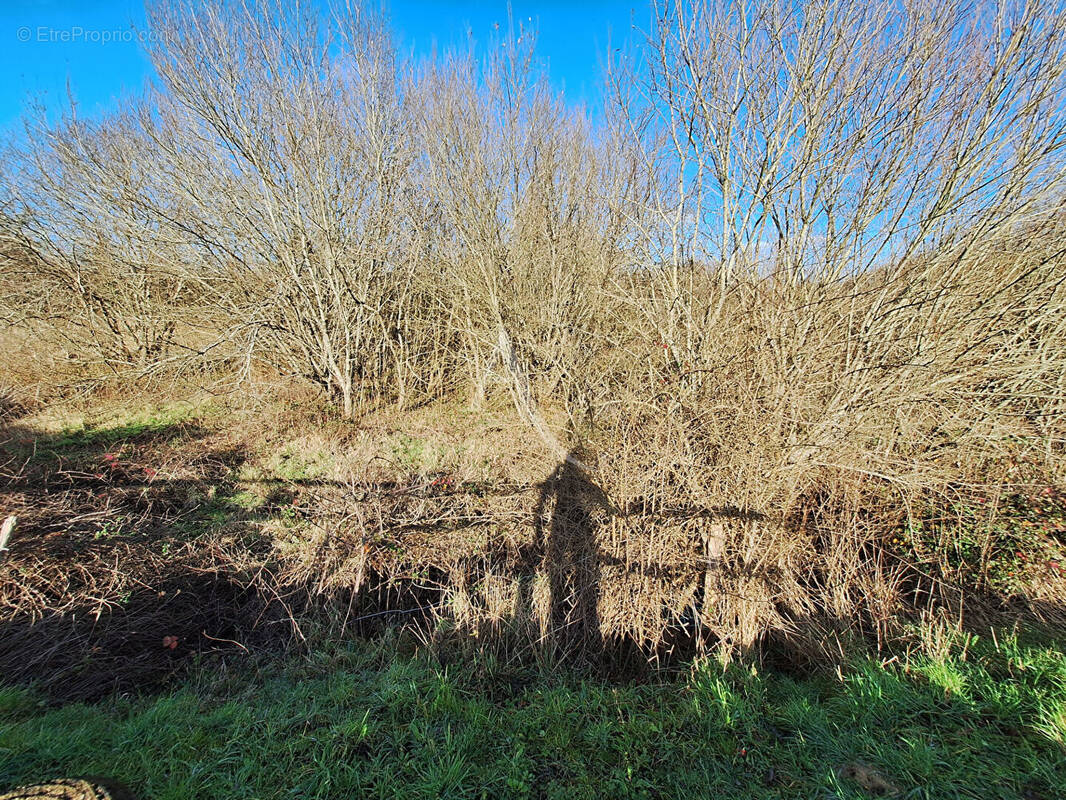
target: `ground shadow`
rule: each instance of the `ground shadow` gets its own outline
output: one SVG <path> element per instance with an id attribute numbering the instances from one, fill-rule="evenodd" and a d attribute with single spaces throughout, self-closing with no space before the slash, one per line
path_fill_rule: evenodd
<path id="1" fill-rule="evenodd" d="M 723 525 L 764 521 L 763 515 L 730 507 L 675 506 L 663 507 L 639 496 L 617 505 L 592 476 L 585 453 L 574 449 L 538 487 L 538 500 L 534 515 L 535 536 L 532 551 L 520 554 L 514 567 L 532 573 L 541 568 L 548 579 L 550 598 L 547 631 L 542 631 L 542 645 L 557 658 L 579 662 L 611 678 L 642 679 L 659 668 L 687 660 L 713 646 L 713 634 L 699 622 L 707 604 L 724 600 L 708 590 L 713 578 L 736 581 L 736 565 L 727 565 L 719 551 L 726 543 L 696 538 L 688 561 L 662 564 L 622 558 L 603 542 L 604 527 L 620 518 L 648 527 L 702 520 L 719 520 Z M 613 601 L 606 594 L 621 588 L 614 583 L 620 575 L 666 585 L 689 581 L 697 585 L 687 608 L 675 619 L 664 606 L 662 634 L 657 642 L 639 641 L 630 634 L 612 631 L 602 618 L 602 609 Z M 523 579 L 527 594 L 521 606 L 532 609 L 531 574 Z M 508 563 L 505 555 L 490 559 L 496 563 Z"/>
<path id="2" fill-rule="evenodd" d="M 367 480 L 357 486 L 315 478 L 241 480 L 259 484 L 264 504 L 252 510 L 231 503 L 238 487 L 233 474 L 251 454 L 243 446 L 186 421 L 156 426 L 131 426 L 48 437 L 21 430 L 10 448 L 0 441 L 0 518 L 16 510 L 24 519 L 9 552 L 0 562 L 0 681 L 42 685 L 56 699 L 93 699 L 113 691 L 149 691 L 204 653 L 284 652 L 299 637 L 298 626 L 311 619 L 332 633 L 372 636 L 396 621 L 436 623 L 460 572 L 464 585 L 476 588 L 489 573 L 516 579 L 520 587 L 514 618 L 522 654 L 528 653 L 530 626 L 542 625 L 539 646 L 559 659 L 593 667 L 610 678 L 635 679 L 714 647 L 713 632 L 700 622 L 706 610 L 729 599 L 720 589 L 753 577 L 775 586 L 781 576 L 734 563 L 713 548 L 707 525 L 692 525 L 684 559 L 628 559 L 606 529 L 623 518 L 655 535 L 658 526 L 704 518 L 738 526 L 761 518 L 734 508 L 670 507 L 640 497 L 616 506 L 583 465 L 588 456 L 575 449 L 540 484 L 457 484 L 430 474 L 415 481 Z M 627 578 L 667 586 L 689 582 L 698 586 L 683 613 L 663 608 L 655 600 L 628 607 L 661 614 L 662 636 L 655 644 L 614 633 L 610 603 Z M 320 524 L 326 512 L 332 527 L 317 545 L 306 581 L 283 583 L 270 573 L 278 564 L 257 526 L 270 518 Z M 824 660 L 824 643 L 855 629 L 858 620 L 792 618 L 790 631 L 770 633 L 754 644 L 762 657 L 781 667 Z M 501 530 L 501 516 L 445 501 L 470 495 L 522 494 L 517 526 L 485 545 L 466 534 L 475 529 Z M 371 542 L 350 507 L 385 497 L 411 503 L 378 518 L 380 541 Z M 182 453 L 200 464 L 196 479 L 164 480 L 149 471 L 157 454 Z M 358 579 L 317 588 L 314 579 L 339 563 L 360 560 Z M 1062 618 L 1062 608 L 1049 602 L 1018 609 L 1018 617 Z M 94 594 L 96 577 L 121 570 L 123 579 Z M 533 585 L 543 575 L 549 608 L 533 603 Z M 449 562 L 446 544 L 461 539 L 465 548 Z M 40 604 L 25 599 L 28 584 L 42 595 Z M 116 517 L 131 521 L 116 530 L 105 524 Z M 5 455 L 19 470 L 4 476 Z"/>
<path id="3" fill-rule="evenodd" d="M 598 530 L 611 504 L 601 488 L 594 483 L 580 464 L 580 452 L 574 450 L 540 486 L 537 507 L 534 515 L 537 549 L 543 552 L 550 593 L 549 625 L 552 639 L 560 655 L 590 655 L 602 653 L 604 647 L 598 611 L 601 560 L 598 543 Z"/>
<path id="4" fill-rule="evenodd" d="M 217 436 L 194 420 L 164 420 L 52 434 L 9 423 L 0 433 L 0 518 L 14 513 L 19 520 L 7 552 L 0 554 L 0 678 L 5 684 L 34 686 L 55 701 L 90 700 L 116 692 L 147 692 L 181 671 L 198 656 L 211 651 L 245 653 L 263 635 L 283 631 L 274 601 L 247 571 L 256 564 L 254 524 L 273 509 L 244 510 L 233 501 L 233 476 L 250 454 L 240 442 Z M 177 466 L 179 477 L 171 479 L 159 475 L 162 460 Z M 225 546 L 226 540 L 240 539 L 240 546 Z"/>

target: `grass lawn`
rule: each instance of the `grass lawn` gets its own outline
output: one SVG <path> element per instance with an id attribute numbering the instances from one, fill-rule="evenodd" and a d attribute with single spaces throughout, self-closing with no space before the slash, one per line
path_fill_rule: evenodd
<path id="1" fill-rule="evenodd" d="M 1053 798 L 1066 786 L 1066 660 L 1057 646 L 1012 637 L 973 640 L 965 655 L 937 661 L 922 657 L 885 666 L 861 660 L 837 676 L 799 680 L 746 668 L 703 664 L 687 673 L 640 685 L 609 684 L 573 674 L 514 671 L 482 661 L 445 666 L 417 657 L 400 656 L 388 641 L 325 651 L 298 663 L 203 665 L 188 682 L 166 694 L 50 708 L 25 689 L 0 689 L 0 786 L 58 775 L 101 774 L 125 780 L 144 798 L 315 798 L 650 797 L 799 798 L 893 796 L 913 798 Z"/>

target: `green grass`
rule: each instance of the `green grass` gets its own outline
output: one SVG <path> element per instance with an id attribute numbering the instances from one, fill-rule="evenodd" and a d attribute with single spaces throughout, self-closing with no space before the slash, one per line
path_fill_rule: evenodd
<path id="1" fill-rule="evenodd" d="M 837 776 L 838 767 L 856 761 L 873 767 L 908 798 L 1052 798 L 1066 785 L 1066 662 L 1057 646 L 1002 639 L 972 641 L 964 659 L 913 659 L 906 665 L 857 661 L 838 678 L 794 680 L 778 674 L 706 664 L 683 676 L 645 685 L 616 685 L 564 673 L 509 672 L 483 660 L 445 668 L 418 657 L 402 657 L 388 644 L 355 644 L 285 666 L 202 668 L 187 684 L 168 695 L 48 708 L 25 690 L 0 689 L 0 786 L 62 774 L 105 774 L 122 779 L 151 800 L 187 798 L 686 797 L 774 798 L 866 797 L 861 788 Z"/>
<path id="2" fill-rule="evenodd" d="M 137 415 L 132 415 L 117 424 L 99 426 L 92 424 L 87 424 L 65 430 L 51 441 L 50 445 L 55 449 L 74 448 L 108 444 L 148 434 L 161 433 L 189 418 L 192 412 L 191 407 L 175 406 L 154 408 Z"/>
<path id="3" fill-rule="evenodd" d="M 203 413 L 204 409 L 196 410 L 186 404 L 174 404 L 152 408 L 101 424 L 85 423 L 66 427 L 54 434 L 38 436 L 35 443 L 22 445 L 14 449 L 24 455 L 33 455 L 35 460 L 84 457 L 102 448 L 148 435 L 164 437 L 178 436 L 183 432 L 182 423 L 190 421 L 196 413 Z"/>
<path id="4" fill-rule="evenodd" d="M 316 451 L 298 451 L 287 445 L 275 457 L 270 460 L 271 473 L 274 478 L 296 482 L 313 480 L 321 478 L 327 474 L 332 466 L 333 458 L 327 453 Z"/>

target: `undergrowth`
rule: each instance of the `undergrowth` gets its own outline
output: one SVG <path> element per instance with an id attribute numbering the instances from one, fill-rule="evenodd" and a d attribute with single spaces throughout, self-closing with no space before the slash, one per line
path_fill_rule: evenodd
<path id="1" fill-rule="evenodd" d="M 62 775 L 105 774 L 127 782 L 146 798 L 537 797 L 765 797 L 1052 798 L 1066 781 L 1066 660 L 1053 636 L 960 633 L 950 625 L 920 627 L 896 638 L 896 658 L 864 656 L 859 640 L 843 654 L 840 670 L 800 676 L 756 668 L 757 658 L 641 672 L 643 682 L 610 682 L 558 661 L 515 658 L 487 642 L 493 608 L 480 609 L 486 623 L 438 619 L 451 633 L 419 651 L 387 629 L 381 638 L 355 640 L 330 628 L 298 648 L 281 647 L 290 622 L 271 614 L 242 576 L 258 571 L 232 562 L 233 554 L 292 563 L 307 596 L 338 590 L 324 580 L 302 584 L 299 558 L 321 571 L 326 547 L 373 569 L 391 559 L 425 568 L 446 537 L 482 531 L 504 555 L 513 547 L 496 528 L 529 518 L 519 499 L 536 492 L 517 470 L 483 482 L 481 462 L 495 441 L 479 434 L 454 445 L 471 451 L 453 456 L 427 433 L 437 416 L 411 417 L 402 438 L 389 428 L 311 434 L 258 419 L 278 441 L 233 416 L 205 421 L 199 412 L 172 415 L 165 409 L 98 426 L 68 426 L 54 435 L 35 431 L 40 458 L 28 464 L 4 495 L 24 520 L 9 560 L 9 588 L 24 585 L 31 555 L 63 581 L 71 565 L 94 575 L 91 595 L 108 598 L 110 611 L 79 628 L 86 606 L 68 585 L 40 623 L 11 613 L 0 648 L 10 666 L 47 653 L 32 670 L 5 669 L 0 681 L 0 787 Z M 960 574 L 978 557 L 998 565 L 1031 553 L 1022 537 L 1058 535 L 1062 520 L 1060 495 L 1047 493 L 1004 497 L 993 515 L 979 502 L 948 514 L 917 513 L 895 547 L 932 548 L 944 527 L 965 528 L 977 548 L 959 553 Z M 346 607 L 352 617 L 401 602 L 365 593 Z M 350 512 L 382 529 L 353 549 Z M 143 583 L 107 582 L 116 556 L 120 565 Z M 353 560 L 352 573 L 336 572 L 338 588 L 363 580 Z M 352 482 L 356 469 L 382 471 Z"/>

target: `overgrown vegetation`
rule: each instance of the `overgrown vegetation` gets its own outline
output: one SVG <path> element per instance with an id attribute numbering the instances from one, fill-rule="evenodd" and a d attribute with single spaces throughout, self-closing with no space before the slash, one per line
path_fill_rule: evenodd
<path id="1" fill-rule="evenodd" d="M 1066 620 L 1063 486 L 1066 424 L 1066 8 L 1063 4 L 861 1 L 658 2 L 637 45 L 610 58 L 603 109 L 590 114 L 551 89 L 528 29 L 507 30 L 484 48 L 413 62 L 402 57 L 383 18 L 354 2 L 325 15 L 315 4 L 173 1 L 149 7 L 154 85 L 98 118 L 32 112 L 2 161 L 0 287 L 10 369 L 0 379 L 2 513 L 20 515 L 19 531 L 0 566 L 0 669 L 6 680 L 70 700 L 170 679 L 196 654 L 314 643 L 408 620 L 432 649 L 457 638 L 508 664 L 622 666 L 698 656 L 824 664 L 848 661 L 843 642 L 869 641 L 889 657 L 912 624 L 946 620 L 970 632 L 1023 618 L 1061 627 Z M 149 392 L 180 398 L 192 385 L 217 395 L 218 414 L 166 411 L 55 431 L 44 424 L 50 401 Z"/>

